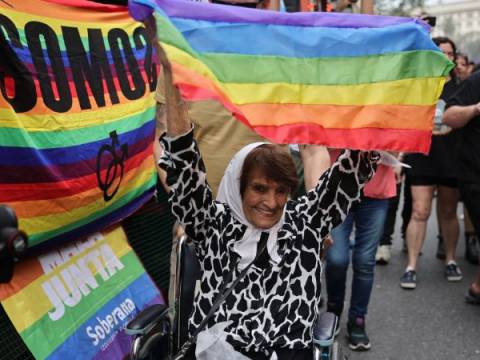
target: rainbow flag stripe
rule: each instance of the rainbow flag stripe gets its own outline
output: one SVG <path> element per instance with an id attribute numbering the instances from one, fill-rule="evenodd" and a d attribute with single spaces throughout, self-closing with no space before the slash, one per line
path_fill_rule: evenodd
<path id="1" fill-rule="evenodd" d="M 99 4 L 84 0 L 67 1 L 63 0 L 10 0 L 0 3 L 0 89 L 0 203 L 7 203 L 15 209 L 20 219 L 20 225 L 30 236 L 31 245 L 36 246 L 48 241 L 73 239 L 101 229 L 126 217 L 151 197 L 156 181 L 152 149 L 154 133 L 155 102 L 153 97 L 158 73 L 157 59 L 142 24 L 131 19 L 126 7 Z"/>
<path id="2" fill-rule="evenodd" d="M 343 148 L 397 150 L 427 153 L 429 149 L 434 111 L 446 77 L 452 65 L 430 39 L 427 25 L 419 20 L 405 18 L 329 13 L 298 13 L 292 14 L 176 0 L 130 0 L 130 12 L 135 19 L 142 20 L 154 11 L 160 40 L 173 66 L 175 81 L 185 98 L 192 100 L 215 98 L 220 101 L 241 120 L 262 136 L 279 143 L 314 143 Z"/>
<path id="3" fill-rule="evenodd" d="M 164 302 L 163 298 L 147 274 L 130 246 L 122 228 L 116 227 L 83 239 L 66 243 L 65 246 L 42 251 L 19 262 L 16 267 L 14 277 L 9 284 L 0 284 L 0 301 L 17 331 L 36 359 L 62 360 L 67 359 L 122 359 L 129 356 L 131 340 L 122 329 L 137 313 L 150 305 Z"/>

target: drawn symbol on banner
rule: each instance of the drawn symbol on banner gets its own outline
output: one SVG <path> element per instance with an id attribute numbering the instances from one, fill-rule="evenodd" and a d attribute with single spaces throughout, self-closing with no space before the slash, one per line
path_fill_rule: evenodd
<path id="1" fill-rule="evenodd" d="M 124 144 L 120 145 L 116 131 L 112 131 L 110 134 L 111 144 L 105 144 L 100 147 L 97 157 L 97 179 L 99 188 L 103 191 L 104 200 L 108 202 L 115 196 L 120 186 L 124 173 L 124 163 L 128 155 L 128 144 Z M 109 159 L 103 175 L 102 173 L 102 159 Z M 120 150 L 120 154 L 117 153 L 117 146 Z"/>

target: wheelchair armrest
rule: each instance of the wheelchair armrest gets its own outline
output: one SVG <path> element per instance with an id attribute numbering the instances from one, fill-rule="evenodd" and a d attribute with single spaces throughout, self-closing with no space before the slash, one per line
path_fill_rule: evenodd
<path id="1" fill-rule="evenodd" d="M 131 335 L 143 335 L 149 332 L 152 327 L 159 322 L 164 320 L 169 322 L 168 315 L 168 307 L 163 304 L 155 304 L 143 310 L 137 314 L 135 318 L 130 321 L 127 325 L 125 329 L 126 334 Z"/>
<path id="2" fill-rule="evenodd" d="M 328 312 L 323 312 L 325 313 L 320 314 L 317 320 L 314 325 L 313 330 L 313 343 L 322 347 L 327 347 L 332 345 L 334 341 L 335 335 L 335 330 L 337 325 L 338 319 L 336 315 Z"/>

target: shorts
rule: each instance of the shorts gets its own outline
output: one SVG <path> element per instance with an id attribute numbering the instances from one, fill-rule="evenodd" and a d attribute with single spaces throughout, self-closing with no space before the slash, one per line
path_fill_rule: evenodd
<path id="1" fill-rule="evenodd" d="M 410 175 L 409 177 L 411 186 L 433 186 L 438 185 L 447 187 L 452 188 L 458 188 L 458 182 L 456 178 L 450 177 L 423 176 L 414 176 Z"/>

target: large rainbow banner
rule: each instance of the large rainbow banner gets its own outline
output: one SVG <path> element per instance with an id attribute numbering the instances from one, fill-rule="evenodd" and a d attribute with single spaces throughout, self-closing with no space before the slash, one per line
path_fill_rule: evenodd
<path id="1" fill-rule="evenodd" d="M 111 359 L 127 359 L 130 349 L 131 339 L 124 332 L 125 325 L 140 311 L 149 305 L 163 303 L 163 299 L 131 248 L 121 226 L 65 245 L 22 260 L 16 267 L 12 281 L 7 284 L 0 284 L 0 302 L 20 335 L 36 359 L 62 360 Z"/>
<path id="2" fill-rule="evenodd" d="M 74 239 L 101 229 L 126 217 L 151 197 L 156 179 L 152 151 L 154 132 L 155 103 L 153 97 L 158 71 L 157 61 L 143 25 L 130 17 L 126 7 L 101 5 L 84 0 L 0 0 L 0 203 L 5 203 L 14 208 L 20 220 L 20 226 L 30 235 L 30 245 L 35 246 L 49 240 L 62 240 Z"/>
<path id="3" fill-rule="evenodd" d="M 130 0 L 130 12 L 135 19 L 142 20 L 154 11 L 160 40 L 173 66 L 174 80 L 181 90 L 183 97 L 193 100 L 211 97 L 218 99 L 241 120 L 261 135 L 276 143 L 317 143 L 339 148 L 378 149 L 428 153 L 436 103 L 452 65 L 430 39 L 428 26 L 419 20 L 405 18 L 331 13 L 298 13 L 292 14 L 212 4 L 194 3 L 182 0 Z"/>

